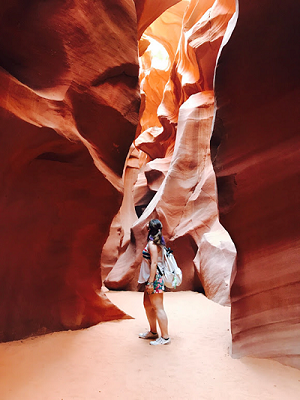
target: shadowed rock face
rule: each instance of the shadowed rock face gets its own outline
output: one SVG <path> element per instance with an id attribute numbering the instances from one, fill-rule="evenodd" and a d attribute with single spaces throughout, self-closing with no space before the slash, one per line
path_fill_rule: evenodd
<path id="1" fill-rule="evenodd" d="M 237 356 L 252 355 L 262 357 L 272 357 L 290 365 L 300 368 L 299 340 L 300 334 L 299 314 L 300 306 L 299 255 L 300 233 L 299 208 L 299 151 L 300 147 L 299 132 L 299 102 L 300 98 L 299 55 L 299 5 L 292 1 L 275 4 L 271 1 L 261 2 L 249 2 L 241 0 L 238 21 L 228 44 L 223 48 L 216 72 L 217 113 L 212 141 L 212 151 L 218 184 L 221 221 L 232 236 L 238 250 L 237 275 L 232 288 L 232 320 L 233 354 Z"/>
<path id="2" fill-rule="evenodd" d="M 52 330 L 81 328 L 104 320 L 126 317 L 100 291 L 102 285 L 99 264 L 101 249 L 106 238 L 112 219 L 120 207 L 122 196 L 122 171 L 129 147 L 134 138 L 138 117 L 139 104 L 138 65 L 136 37 L 137 21 L 134 2 L 124 1 L 92 1 L 53 1 L 14 1 L 0 5 L 0 178 L 1 182 L 0 255 L 0 340 L 13 340 L 30 334 Z"/>
<path id="3" fill-rule="evenodd" d="M 1 109 L 1 178 L 1 208 L 0 239 L 2 244 L 0 252 L 1 266 L 1 324 L 1 340 L 12 340 L 34 333 L 55 330 L 83 327 L 102 320 L 122 317 L 123 313 L 111 304 L 103 295 L 98 296 L 97 292 L 101 287 L 101 279 L 98 267 L 101 248 L 112 217 L 117 211 L 121 196 L 96 168 L 86 148 L 80 143 L 72 143 L 56 134 L 52 129 L 34 127 Z"/>
<path id="4" fill-rule="evenodd" d="M 138 69 L 137 36 L 161 13 L 177 1 L 168 2 L 120 0 L 99 0 L 33 1 L 14 0 L 0 5 L 0 179 L 1 183 L 0 206 L 1 215 L 0 220 L 0 341 L 12 340 L 29 335 L 53 330 L 82 328 L 100 321 L 127 317 L 100 292 L 102 284 L 99 262 L 102 246 L 106 239 L 113 218 L 119 210 L 123 193 L 122 172 L 129 148 L 134 138 L 138 119 L 140 100 Z"/>
<path id="5" fill-rule="evenodd" d="M 217 219 L 220 210 L 222 223 L 233 238 L 238 250 L 237 275 L 231 290 L 233 350 L 235 356 L 251 355 L 274 358 L 300 368 L 299 341 L 299 202 L 299 138 L 295 123 L 299 113 L 299 48 L 295 38 L 299 37 L 299 8 L 290 0 L 278 5 L 268 0 L 262 3 L 240 0 L 239 18 L 227 25 L 235 10 L 234 0 L 171 1 L 143 0 L 77 0 L 23 1 L 14 0 L 0 6 L 0 241 L 0 341 L 14 340 L 29 335 L 55 330 L 80 328 L 106 320 L 129 317 L 109 302 L 101 291 L 100 254 L 110 228 L 111 234 L 101 255 L 108 267 L 106 286 L 118 289 L 135 289 L 148 219 L 158 217 L 162 220 L 167 241 L 171 244 L 184 273 L 183 289 L 204 290 L 208 297 L 223 304 L 229 304 L 229 292 L 234 276 L 235 246 Z M 146 51 L 151 37 L 165 46 L 171 62 L 165 71 L 154 71 Z M 146 27 L 166 9 L 173 5 L 172 9 L 150 27 L 140 42 L 143 70 L 141 75 L 142 105 L 139 116 L 139 94 L 137 41 Z M 209 142 L 212 128 L 211 153 L 217 178 L 218 198 L 210 155 Z M 138 221 L 134 206 L 146 209 Z M 214 83 L 215 66 L 220 47 L 222 51 L 219 59 Z M 217 111 L 215 115 L 214 93 L 217 100 Z M 167 39 L 171 27 L 172 39 Z"/>

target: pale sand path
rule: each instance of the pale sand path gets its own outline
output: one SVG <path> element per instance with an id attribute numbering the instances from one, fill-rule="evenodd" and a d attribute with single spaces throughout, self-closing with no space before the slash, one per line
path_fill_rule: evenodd
<path id="1" fill-rule="evenodd" d="M 109 292 L 108 297 L 123 310 L 132 315 L 135 319 L 103 323 L 85 330 L 62 332 L 16 342 L 0 344 L 0 400 L 82 400 L 115 399 L 148 400 L 152 399 L 223 400 L 278 400 L 300 400 L 300 371 L 280 364 L 274 361 L 245 358 L 238 360 L 231 358 L 229 354 L 230 341 L 229 322 L 230 310 L 206 299 L 203 295 L 191 292 L 166 293 L 165 298 L 165 305 L 169 318 L 171 345 L 154 347 L 136 336 L 147 327 L 146 319 L 142 305 L 142 293 L 130 292 Z"/>

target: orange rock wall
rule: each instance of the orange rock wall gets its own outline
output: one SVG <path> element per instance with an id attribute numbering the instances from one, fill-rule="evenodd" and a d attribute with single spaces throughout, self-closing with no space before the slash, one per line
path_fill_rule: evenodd
<path id="1" fill-rule="evenodd" d="M 85 1 L 79 0 L 59 2 L 55 0 L 27 2 L 17 0 L 0 4 L 0 177 L 1 183 L 0 206 L 0 342 L 53 330 L 81 328 L 104 320 L 125 317 L 124 313 L 116 307 L 100 292 L 102 284 L 99 262 L 102 247 L 108 234 L 111 221 L 120 208 L 123 192 L 122 172 L 129 148 L 134 138 L 139 115 L 140 95 L 139 89 L 137 35 L 174 1 L 155 7 L 156 1 L 109 0 Z"/>
<path id="2" fill-rule="evenodd" d="M 296 125 L 299 112 L 298 35 L 299 7 L 291 0 L 276 5 L 269 0 L 262 3 L 239 0 L 239 13 L 235 14 L 235 0 L 175 1 L 139 0 L 85 1 L 79 0 L 62 2 L 37 0 L 29 4 L 16 0 L 0 7 L 0 212 L 0 341 L 14 340 L 28 335 L 63 329 L 77 329 L 106 320 L 128 317 L 108 300 L 101 290 L 102 282 L 99 260 L 101 254 L 102 272 L 108 288 L 136 290 L 142 249 L 146 240 L 146 222 L 155 216 L 163 221 L 165 236 L 183 270 L 184 279 L 181 289 L 204 291 L 209 298 L 224 304 L 232 304 L 233 356 L 271 357 L 300 368 L 299 339 L 299 203 L 299 142 Z M 169 57 L 169 65 L 163 72 L 152 68 L 148 45 L 151 38 L 164 45 Z M 141 97 L 138 79 L 138 40 L 141 36 L 139 47 L 142 69 L 140 77 Z M 138 207 L 146 209 L 139 219 L 136 213 Z M 236 251 L 229 234 L 237 247 L 238 257 L 235 267 Z M 211 156 L 217 177 L 218 196 Z M 170 9 L 148 27 L 161 13 Z"/>
<path id="3" fill-rule="evenodd" d="M 131 236 L 131 229 L 138 218 L 135 207 L 143 209 L 148 205 L 160 185 L 168 170 L 174 145 L 174 138 L 164 143 L 162 139 L 164 135 L 168 138 L 174 131 L 169 129 L 164 133 L 157 110 L 162 100 L 164 89 L 168 80 L 181 34 L 183 16 L 189 1 L 184 0 L 164 12 L 145 32 L 139 42 L 141 103 L 139 125 L 136 135 L 136 139 L 129 152 L 123 177 L 124 181 L 124 195 L 122 205 L 111 226 L 109 237 L 102 251 L 101 260 L 102 276 L 105 278 L 129 244 Z M 152 38 L 165 46 L 169 56 L 169 64 L 166 70 L 158 70 L 152 67 L 152 53 L 148 47 Z M 165 157 L 167 152 L 169 156 L 163 159 L 159 157 Z M 171 33 L 172 39 L 167 40 Z"/>
<path id="4" fill-rule="evenodd" d="M 0 223 L 0 286 L 0 340 L 5 341 L 52 330 L 81 328 L 104 320 L 125 317 L 124 313 L 116 307 L 101 293 L 100 253 L 112 219 L 119 209 L 122 198 L 122 173 L 129 146 L 133 140 L 138 119 L 139 102 L 138 65 L 136 42 L 136 26 L 137 22 L 135 6 L 126 1 L 111 1 L 109 9 L 104 1 L 89 1 L 59 2 L 54 1 L 36 1 L 30 4 L 19 1 L 0 6 L 0 141 L 1 214 Z"/>
<path id="5" fill-rule="evenodd" d="M 141 73 L 143 78 L 141 86 L 145 93 L 145 105 L 142 121 L 158 121 L 160 125 L 150 127 L 144 122 L 141 133 L 135 141 L 136 148 L 145 153 L 153 160 L 141 171 L 142 177 L 137 180 L 136 204 L 141 204 L 147 200 L 147 189 L 155 195 L 140 218 L 135 222 L 131 230 L 130 242 L 125 252 L 123 251 L 105 281 L 107 287 L 115 289 L 136 289 L 141 253 L 146 241 L 146 233 L 145 226 L 149 219 L 157 217 L 162 220 L 165 237 L 174 250 L 177 259 L 183 271 L 183 279 L 182 290 L 204 290 L 208 297 L 224 304 L 229 304 L 229 294 L 231 277 L 234 272 L 235 248 L 228 234 L 218 222 L 218 212 L 215 179 L 210 158 L 210 140 L 214 111 L 213 75 L 217 56 L 228 22 L 234 12 L 235 6 L 234 2 L 211 1 L 206 3 L 195 1 L 185 2 L 185 11 L 182 4 L 175 5 L 144 33 L 164 44 L 168 42 L 168 15 L 173 30 L 177 31 L 178 43 L 172 41 L 166 46 L 170 59 L 169 78 L 165 85 L 163 94 L 159 98 L 160 88 L 156 90 L 154 73 L 146 51 L 146 70 Z M 158 120 L 154 120 L 151 114 L 155 103 Z M 151 107 L 147 107 L 147 101 L 152 96 Z M 143 182 L 146 186 L 142 192 Z"/>
<path id="6" fill-rule="evenodd" d="M 181 0 L 163 0 L 165 1 L 157 0 L 134 0 L 136 7 L 137 16 L 138 22 L 138 28 L 137 26 L 138 34 L 138 39 L 139 39 L 147 27 L 165 11 L 165 10 L 179 2 Z"/>
<path id="7" fill-rule="evenodd" d="M 212 152 L 218 185 L 221 221 L 232 237 L 237 248 L 237 275 L 231 291 L 232 309 L 231 319 L 234 356 L 244 356 L 271 357 L 293 366 L 300 368 L 299 338 L 300 334 L 300 231 L 299 210 L 300 206 L 299 191 L 299 122 L 300 85 L 299 72 L 300 57 L 299 48 L 299 5 L 293 1 L 275 3 L 269 0 L 262 2 L 240 0 L 237 24 L 228 43 L 222 50 L 216 73 L 217 112 L 212 140 Z"/>

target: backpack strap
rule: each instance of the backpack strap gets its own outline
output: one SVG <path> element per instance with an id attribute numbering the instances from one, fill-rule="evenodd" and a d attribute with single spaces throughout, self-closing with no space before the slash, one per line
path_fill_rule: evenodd
<path id="1" fill-rule="evenodd" d="M 157 264 L 157 269 L 160 275 L 163 276 L 164 275 L 158 265 Z"/>
<path id="2" fill-rule="evenodd" d="M 166 246 L 162 245 L 160 246 L 162 250 L 162 260 L 164 263 L 164 259 L 166 255 L 166 250 L 167 252 Z M 158 270 L 160 275 L 163 276 L 164 276 L 164 271 L 161 271 L 160 267 L 159 267 L 157 263 L 157 270 Z"/>

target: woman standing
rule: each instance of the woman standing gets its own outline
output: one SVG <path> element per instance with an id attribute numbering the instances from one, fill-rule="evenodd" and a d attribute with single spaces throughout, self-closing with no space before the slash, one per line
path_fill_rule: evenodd
<path id="1" fill-rule="evenodd" d="M 150 330 L 144 333 L 139 334 L 139 337 L 143 339 L 157 339 L 149 343 L 152 345 L 162 345 L 169 344 L 171 341 L 168 334 L 168 319 L 163 304 L 163 300 L 164 284 L 162 272 L 163 252 L 163 246 L 165 246 L 165 242 L 162 233 L 162 223 L 157 219 L 152 219 L 148 225 L 147 245 L 143 251 L 143 261 L 141 265 L 140 273 L 138 281 L 140 283 L 146 283 L 144 294 L 144 306 L 149 324 Z M 161 337 L 158 337 L 157 328 L 157 321 L 161 332 Z"/>

